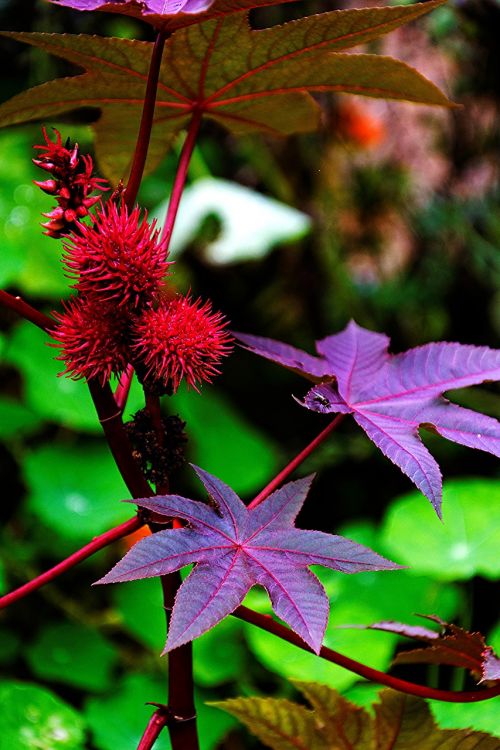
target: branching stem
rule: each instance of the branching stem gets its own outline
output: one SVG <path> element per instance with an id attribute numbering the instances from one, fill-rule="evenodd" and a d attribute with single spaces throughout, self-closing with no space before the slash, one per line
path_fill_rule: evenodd
<path id="1" fill-rule="evenodd" d="M 145 522 L 137 516 L 95 538 L 89 543 L 53 567 L 12 592 L 0 597 L 0 609 L 5 608 L 30 594 L 69 570 L 81 562 L 112 543 L 130 534 L 143 526 Z"/>
<path id="2" fill-rule="evenodd" d="M 248 505 L 249 509 L 254 508 L 267 498 L 270 494 L 278 488 L 281 484 L 314 450 L 317 447 L 325 440 L 328 435 L 336 429 L 345 416 L 344 414 L 338 414 L 326 428 L 320 433 L 291 461 L 286 465 L 282 471 L 278 473 Z"/>
<path id="3" fill-rule="evenodd" d="M 165 707 L 159 707 L 153 714 L 150 719 L 137 748 L 137 750 L 151 750 L 156 740 L 165 726 L 168 724 L 169 718 L 169 710 Z"/>
<path id="4" fill-rule="evenodd" d="M 185 185 L 190 161 L 195 145 L 202 118 L 202 110 L 193 110 L 192 118 L 189 125 L 187 135 L 182 148 L 167 211 L 162 237 L 169 243 L 170 241 L 178 210 L 180 202 Z"/>
<path id="5" fill-rule="evenodd" d="M 0 304 L 14 311 L 23 318 L 31 322 L 43 330 L 48 331 L 54 326 L 54 320 L 48 316 L 40 312 L 27 303 L 19 296 L 15 296 L 3 290 L 0 290 Z"/>
<path id="6" fill-rule="evenodd" d="M 473 691 L 453 691 L 441 690 L 417 684 L 389 675 L 343 655 L 327 647 L 323 646 L 320 651 L 319 656 L 369 680 L 386 686 L 406 694 L 414 695 L 419 697 L 457 703 L 476 702 L 487 700 L 500 694 L 500 685 Z M 288 628 L 275 621 L 272 617 L 258 613 L 244 606 L 240 606 L 234 611 L 233 615 L 262 629 L 306 651 L 314 653 L 310 647 L 296 634 Z"/>
<path id="7" fill-rule="evenodd" d="M 149 69 L 142 115 L 130 175 L 124 194 L 124 201 L 130 211 L 133 207 L 137 197 L 145 166 L 153 124 L 159 77 L 166 36 L 165 32 L 159 31 L 154 44 Z"/>

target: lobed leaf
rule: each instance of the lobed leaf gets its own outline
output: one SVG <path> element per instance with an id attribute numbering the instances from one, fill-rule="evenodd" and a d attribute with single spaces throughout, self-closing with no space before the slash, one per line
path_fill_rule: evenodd
<path id="1" fill-rule="evenodd" d="M 380 693 L 380 702 L 374 705 L 375 717 L 343 698 L 331 688 L 313 683 L 296 682 L 296 686 L 305 696 L 311 705 L 312 710 L 283 699 L 259 698 L 236 698 L 212 704 L 234 715 L 247 726 L 249 730 L 273 750 L 354 750 L 435 750 L 442 747 L 448 750 L 498 750 L 498 740 L 486 734 L 469 730 L 443 730 L 438 728 L 425 701 L 386 689 Z"/>
<path id="2" fill-rule="evenodd" d="M 479 682 L 496 680 L 500 679 L 500 661 L 491 647 L 487 646 L 483 635 L 478 632 L 470 632 L 456 625 L 448 623 L 433 615 L 427 617 L 441 626 L 440 632 L 427 628 L 406 625 L 402 623 L 386 621 L 372 624 L 368 628 L 395 633 L 426 643 L 426 647 L 400 652 L 394 659 L 395 664 L 421 663 L 444 664 L 469 670 Z"/>
<path id="3" fill-rule="evenodd" d="M 195 110 L 236 133 L 263 132 L 280 135 L 313 130 L 319 123 L 319 109 L 310 92 L 332 91 L 450 106 L 450 102 L 439 89 L 409 66 L 392 58 L 370 55 L 346 55 L 339 52 L 374 39 L 416 18 L 442 4 L 443 0 L 431 0 L 422 4 L 329 12 L 258 31 L 250 30 L 246 12 L 238 12 L 179 30 L 167 40 L 161 68 L 154 124 L 150 147 L 149 166 L 156 164 L 166 151 L 174 135 L 185 126 Z M 5 32 L 6 37 L 30 44 L 73 63 L 85 70 L 83 74 L 46 83 L 15 96 L 0 107 L 0 126 L 47 118 L 83 108 L 95 108 L 98 112 L 95 124 L 97 156 L 103 171 L 114 179 L 126 176 L 139 125 L 152 46 L 149 42 L 78 35 Z"/>
<path id="4" fill-rule="evenodd" d="M 291 482 L 275 492 L 259 505 L 249 510 L 227 485 L 201 469 L 195 468 L 209 496 L 211 505 L 173 495 L 160 496 L 130 501 L 161 515 L 186 521 L 188 528 L 162 530 L 138 542 L 129 552 L 99 583 L 112 583 L 164 575 L 193 562 L 195 566 L 178 591 L 170 623 L 166 652 L 197 637 L 211 628 L 236 609 L 254 584 L 259 584 L 267 590 L 275 613 L 290 625 L 317 654 L 320 650 L 328 618 L 328 599 L 320 582 L 307 566 L 315 564 L 346 572 L 395 569 L 399 567 L 371 550 L 347 539 L 315 531 L 302 531 L 293 526 L 295 519 L 306 498 L 313 477 Z"/>
<path id="5" fill-rule="evenodd" d="M 320 383 L 312 388 L 305 397 L 303 406 L 319 413 L 352 413 L 355 420 L 380 450 L 407 475 L 430 500 L 437 513 L 441 517 L 442 481 L 439 466 L 421 440 L 418 431 L 420 427 L 430 429 L 454 442 L 500 456 L 500 421 L 450 403 L 442 397 L 444 392 L 483 382 L 500 379 L 500 350 L 444 342 L 428 344 L 394 356 L 388 353 L 389 340 L 387 336 L 364 329 L 351 321 L 345 329 L 316 343 L 318 358 L 273 340 L 241 334 L 234 334 L 245 348 Z"/>

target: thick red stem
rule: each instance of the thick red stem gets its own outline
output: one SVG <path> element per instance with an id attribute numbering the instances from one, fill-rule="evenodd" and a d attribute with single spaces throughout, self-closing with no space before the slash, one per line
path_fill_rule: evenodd
<path id="1" fill-rule="evenodd" d="M 133 498 L 149 497 L 154 494 L 132 455 L 132 449 L 127 435 L 123 427 L 121 410 L 117 405 L 109 384 L 103 386 L 96 380 L 89 380 L 88 385 L 101 425 L 118 468 Z"/>
<path id="2" fill-rule="evenodd" d="M 164 32 L 159 31 L 154 44 L 150 64 L 140 126 L 129 179 L 124 194 L 124 201 L 128 209 L 132 209 L 136 200 L 143 174 L 148 151 L 153 123 L 159 77 L 166 36 Z"/>
<path id="3" fill-rule="evenodd" d="M 171 194 L 162 235 L 162 239 L 166 239 L 169 244 L 187 176 L 190 161 L 196 141 L 203 114 L 201 110 L 194 110 L 192 116 L 188 129 L 187 135 L 183 145 Z"/>
<path id="4" fill-rule="evenodd" d="M 316 447 L 320 445 L 333 430 L 338 426 L 345 416 L 344 414 L 338 414 L 328 426 L 315 438 L 291 461 L 285 467 L 282 471 L 278 473 L 248 505 L 249 509 L 254 508 L 267 498 L 273 491 L 277 489 L 286 478 L 313 452 Z"/>
<path id="5" fill-rule="evenodd" d="M 323 645 L 319 654 L 324 659 L 334 663 L 371 681 L 376 682 L 404 693 L 430 699 L 436 699 L 441 701 L 461 703 L 482 701 L 500 695 L 500 685 L 473 691 L 453 691 L 441 690 L 424 686 L 394 677 L 343 655 Z M 244 606 L 240 606 L 232 614 L 237 617 L 273 634 L 286 641 L 306 651 L 314 653 L 310 647 L 296 634 L 288 628 L 275 621 L 272 617 L 258 613 Z"/>
<path id="6" fill-rule="evenodd" d="M 19 315 L 44 330 L 49 331 L 55 324 L 53 319 L 40 312 L 27 303 L 23 301 L 21 297 L 12 295 L 3 290 L 0 290 L 0 304 L 14 311 Z"/>
<path id="7" fill-rule="evenodd" d="M 89 543 L 50 569 L 12 592 L 0 597 L 0 610 L 30 594 L 72 568 L 76 565 L 117 540 L 122 538 L 141 528 L 145 523 L 137 516 L 95 538 Z"/>
<path id="8" fill-rule="evenodd" d="M 196 723 L 196 710 L 194 702 L 194 686 L 192 662 L 192 641 L 175 649 L 169 653 L 168 687 L 169 702 L 168 707 L 171 718 L 168 724 L 168 729 L 173 750 L 199 750 L 199 744 Z M 161 577 L 165 610 L 166 610 L 168 622 L 175 602 L 175 596 L 181 583 L 180 572 Z"/>

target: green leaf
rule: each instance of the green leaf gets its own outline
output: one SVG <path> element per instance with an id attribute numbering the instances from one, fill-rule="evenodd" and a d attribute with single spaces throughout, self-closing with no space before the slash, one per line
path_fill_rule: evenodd
<path id="1" fill-rule="evenodd" d="M 89 691 L 103 691 L 112 685 L 112 669 L 118 658 L 118 654 L 115 648 L 98 632 L 78 624 L 70 623 L 62 623 L 47 626 L 41 630 L 36 641 L 25 649 L 26 657 L 35 675 L 47 681 L 56 680 Z"/>
<path id="2" fill-rule="evenodd" d="M 500 696 L 484 701 L 467 704 L 457 704 L 438 701 L 428 701 L 434 718 L 440 727 L 448 729 L 465 729 L 469 728 L 488 733 L 500 739 Z"/>
<path id="3" fill-rule="evenodd" d="M 11 682 L 0 683 L 0 704 L 2 708 L 0 715 L 0 735 L 3 746 L 9 750 L 83 750 L 84 734 L 84 723 L 80 715 L 71 707 L 48 690 L 33 685 Z"/>
<path id="4" fill-rule="evenodd" d="M 370 624 L 379 620 L 400 620 L 420 624 L 413 612 L 435 612 L 444 619 L 454 617 L 460 605 L 460 594 L 457 588 L 402 570 L 383 574 L 370 572 L 347 575 L 315 567 L 314 572 L 319 576 L 331 601 L 331 612 L 325 640 L 326 645 L 381 670 L 388 669 L 397 640 L 392 634 L 369 631 L 377 637 L 372 639 L 367 631 L 341 627 L 352 625 Z M 312 674 L 323 683 L 341 690 L 347 690 L 359 680 L 358 676 L 325 661 L 321 660 L 246 623 L 245 632 L 250 648 L 257 657 L 269 670 L 291 679 L 305 679 Z M 364 523 L 342 527 L 339 532 L 384 554 L 385 550 L 380 546 L 376 527 L 372 524 Z M 267 599 L 254 589 L 244 602 L 249 606 L 269 614 Z"/>
<path id="5" fill-rule="evenodd" d="M 330 12 L 305 18 L 265 30 L 251 31 L 245 11 L 176 31 L 167 41 L 163 57 L 150 152 L 150 166 L 157 163 L 166 150 L 174 134 L 184 127 L 195 110 L 237 133 L 260 131 L 272 134 L 287 134 L 311 130 L 318 126 L 319 109 L 309 92 L 347 92 L 381 98 L 402 99 L 448 107 L 451 103 L 435 86 L 407 65 L 391 58 L 369 55 L 346 55 L 338 52 L 376 38 L 416 18 L 442 4 L 442 0 L 432 0 L 422 4 Z M 152 43 L 77 35 L 5 32 L 6 37 L 30 44 L 69 61 L 84 69 L 84 74 L 47 83 L 13 97 L 0 108 L 0 126 L 54 116 L 83 107 L 94 107 L 102 113 L 95 125 L 97 154 L 102 170 L 113 179 L 126 176 L 138 129 Z"/>
<path id="6" fill-rule="evenodd" d="M 0 664 L 6 664 L 12 662 L 17 658 L 19 649 L 21 644 L 20 639 L 15 633 L 4 628 L 0 628 Z"/>
<path id="7" fill-rule="evenodd" d="M 34 154 L 32 147 L 41 138 L 39 128 L 30 127 L 26 130 L 5 132 L 0 135 L 0 152 L 2 156 L 0 163 L 0 223 L 2 238 L 2 263 L 0 269 L 0 286 L 14 285 L 27 294 L 34 293 L 37 297 L 66 295 L 69 287 L 60 262 L 61 245 L 44 235 L 40 223 L 44 220 L 41 214 L 48 211 L 53 200 L 32 184 L 32 179 L 43 179 L 43 173 L 35 168 L 30 159 Z M 78 133 L 71 133 L 76 138 Z"/>
<path id="8" fill-rule="evenodd" d="M 211 262 L 219 265 L 263 258 L 276 244 L 294 241 L 302 237 L 310 230 L 311 220 L 306 214 L 248 188 L 229 181 L 208 177 L 197 181 L 183 193 L 170 247 L 170 257 L 175 257 L 194 239 L 203 220 L 208 216 L 214 214 L 221 220 L 221 233 L 204 249 L 204 256 Z M 162 221 L 168 204 L 164 203 L 155 210 L 155 215 Z"/>
<path id="9" fill-rule="evenodd" d="M 0 397 L 0 439 L 16 438 L 28 433 L 32 432 L 38 428 L 42 421 L 39 416 L 19 402 L 6 397 Z"/>
<path id="10" fill-rule="evenodd" d="M 111 594 L 114 605 L 119 613 L 121 622 L 126 631 L 132 635 L 142 644 L 156 653 L 161 653 L 165 642 L 166 631 L 165 614 L 163 608 L 162 590 L 158 579 L 145 579 L 112 586 Z M 147 611 L 147 627 L 144 627 L 144 615 Z"/>
<path id="11" fill-rule="evenodd" d="M 57 377 L 64 367 L 62 363 L 55 360 L 56 350 L 48 346 L 49 336 L 28 322 L 22 322 L 15 328 L 4 353 L 4 360 L 19 368 L 23 377 L 25 402 L 30 409 L 42 418 L 75 429 L 100 434 L 102 430 L 86 385 L 84 381 L 74 381 L 66 377 Z"/>
<path id="12" fill-rule="evenodd" d="M 444 487 L 443 524 L 436 522 L 431 508 L 421 505 L 419 493 L 411 493 L 395 500 L 387 512 L 382 529 L 382 543 L 389 554 L 400 563 L 408 565 L 413 571 L 433 575 L 440 580 L 460 580 L 479 575 L 489 578 L 496 578 L 500 573 L 500 559 L 498 553 L 498 538 L 500 531 L 500 480 L 461 479 L 448 481 Z"/>
<path id="13" fill-rule="evenodd" d="M 166 682 L 164 678 L 155 678 L 146 675 L 128 674 L 109 695 L 90 699 L 85 703 L 84 714 L 92 731 L 94 744 L 100 750 L 128 750 L 137 746 L 150 717 L 154 711 L 154 707 L 144 704 L 147 702 L 166 703 Z M 221 717 L 221 713 L 203 703 L 206 697 L 202 693 L 195 696 L 200 738 L 200 750 L 214 750 L 235 722 L 229 717 Z M 162 750 L 170 750 L 171 746 L 168 736 L 168 732 L 164 729 L 160 746 Z"/>
<path id="14" fill-rule="evenodd" d="M 283 699 L 259 698 L 237 698 L 213 704 L 236 716 L 260 739 L 273 750 L 376 750 L 435 750 L 440 747 L 449 750 L 473 749 L 498 750 L 498 741 L 488 735 L 471 731 L 445 731 L 437 727 L 424 700 L 385 689 L 380 695 L 380 702 L 375 705 L 375 716 L 340 697 L 335 691 L 321 684 L 300 682 L 295 685 L 305 695 L 313 710 Z"/>
<path id="15" fill-rule="evenodd" d="M 145 675 L 129 674 L 119 683 L 115 687 L 112 693 L 87 700 L 84 707 L 84 714 L 92 733 L 93 744 L 100 750 L 128 750 L 137 747 L 151 715 L 155 708 L 144 704 L 147 702 L 164 703 L 166 699 L 166 687 L 165 680 L 155 679 Z M 170 742 L 165 746 L 170 748 Z"/>
<path id="16" fill-rule="evenodd" d="M 189 438 L 188 448 L 193 461 L 218 477 L 231 486 L 239 494 L 249 493 L 258 489 L 268 481 L 278 467 L 277 451 L 273 443 L 262 433 L 252 425 L 220 394 L 213 388 L 206 388 L 201 395 L 182 387 L 169 401 L 172 413 L 177 413 L 186 421 Z"/>
<path id="17" fill-rule="evenodd" d="M 26 455 L 24 468 L 26 482 L 29 488 L 28 507 L 48 527 L 67 539 L 87 541 L 132 516 L 131 507 L 119 501 L 129 496 L 104 440 L 90 443 L 82 442 L 75 445 L 59 443 L 47 444 Z"/>
<path id="18" fill-rule="evenodd" d="M 236 681 L 244 674 L 246 650 L 243 643 L 241 623 L 232 618 L 227 618 L 193 642 L 193 666 L 196 683 L 203 687 L 212 687 L 232 680 Z"/>

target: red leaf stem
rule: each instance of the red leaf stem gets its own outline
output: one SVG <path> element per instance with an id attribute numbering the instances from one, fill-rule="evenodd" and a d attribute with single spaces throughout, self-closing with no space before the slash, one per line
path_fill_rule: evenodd
<path id="1" fill-rule="evenodd" d="M 117 540 L 130 534 L 143 526 L 144 522 L 140 517 L 136 516 L 95 538 L 89 543 L 50 569 L 13 591 L 0 598 L 0 610 L 30 594 L 50 582 L 76 565 Z"/>
<path id="2" fill-rule="evenodd" d="M 403 693 L 429 699 L 434 699 L 447 702 L 463 703 L 483 701 L 500 695 L 500 685 L 472 691 L 450 691 L 433 688 L 414 683 L 389 675 L 350 658 L 330 648 L 323 646 L 319 655 L 326 660 L 334 663 L 369 680 L 386 686 Z M 306 651 L 313 653 L 311 648 L 306 645 L 298 635 L 269 616 L 261 614 L 241 605 L 232 614 L 237 617 L 273 634 L 286 641 Z"/>
<path id="3" fill-rule="evenodd" d="M 165 707 L 159 707 L 152 715 L 138 745 L 137 750 L 151 750 L 156 740 L 169 721 L 169 710 Z"/>
<path id="4" fill-rule="evenodd" d="M 190 161 L 196 141 L 202 118 L 203 113 L 202 109 L 194 109 L 180 156 L 177 170 L 173 185 L 162 235 L 162 239 L 166 237 L 168 243 L 171 237 L 179 205 L 185 185 Z"/>
<path id="5" fill-rule="evenodd" d="M 130 175 L 124 195 L 124 200 L 130 212 L 136 200 L 143 174 L 147 156 L 153 123 L 161 63 L 166 37 L 165 33 L 160 31 L 157 35 L 153 48 L 149 69 L 142 115 Z"/>
<path id="6" fill-rule="evenodd" d="M 114 396 L 118 408 L 123 413 L 126 406 L 134 373 L 134 367 L 129 363 L 121 376 L 115 391 Z"/>
<path id="7" fill-rule="evenodd" d="M 45 331 L 49 331 L 54 325 L 54 320 L 48 316 L 40 312 L 26 302 L 19 296 L 15 296 L 3 290 L 0 290 L 0 304 L 14 311 L 23 318 L 31 322 Z"/>
<path id="8" fill-rule="evenodd" d="M 340 423 L 346 415 L 338 414 L 328 426 L 320 433 L 291 461 L 286 465 L 282 471 L 278 473 L 248 505 L 249 509 L 253 508 L 258 505 L 268 497 L 273 491 L 277 489 L 280 485 L 326 438 Z"/>

